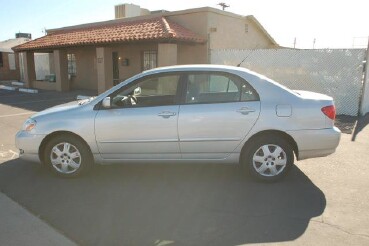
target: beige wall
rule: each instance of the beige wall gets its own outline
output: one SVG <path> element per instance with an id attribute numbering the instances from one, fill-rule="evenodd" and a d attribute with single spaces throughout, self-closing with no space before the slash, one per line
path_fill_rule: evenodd
<path id="1" fill-rule="evenodd" d="M 56 86 L 56 90 L 61 91 L 69 91 L 70 89 L 70 84 L 68 80 L 68 68 L 67 55 L 67 51 L 62 49 L 58 50 L 54 50 L 53 52 L 54 56 L 55 70 Z"/>
<path id="2" fill-rule="evenodd" d="M 144 51 L 158 51 L 158 66 L 182 64 L 196 64 L 207 63 L 207 44 L 195 44 L 197 45 L 189 44 L 168 44 L 146 43 L 141 44 L 131 44 L 108 46 L 109 52 L 117 52 L 122 61 L 124 59 L 129 59 L 129 65 L 126 66 L 119 62 L 119 79 L 122 81 L 141 72 L 142 72 L 142 55 Z M 76 76 L 70 80 L 71 89 L 87 89 L 98 90 L 98 81 L 97 64 L 96 47 L 88 47 L 86 48 L 76 48 L 67 50 L 67 54 L 75 54 L 76 58 Z M 160 62 L 159 46 L 166 48 L 173 48 L 172 50 L 165 50 L 161 55 L 167 56 L 163 59 L 170 58 L 172 62 L 170 63 L 165 62 L 165 63 Z M 112 77 L 112 67 L 104 69 L 104 73 L 111 73 Z M 176 57 L 170 53 L 174 51 L 174 47 L 177 46 L 177 53 Z"/>
<path id="3" fill-rule="evenodd" d="M 68 49 L 67 54 L 75 54 L 76 60 L 76 76 L 71 78 L 70 84 L 72 89 L 86 89 L 97 90 L 97 79 L 96 56 L 96 47 L 85 47 L 81 48 Z"/>
<path id="4" fill-rule="evenodd" d="M 109 47 L 97 47 L 96 49 L 97 63 L 97 74 L 98 88 L 98 92 L 99 94 L 113 87 L 113 72 L 112 53 L 112 49 Z"/>
<path id="5" fill-rule="evenodd" d="M 256 24 L 248 19 L 244 18 L 237 18 L 210 12 L 208 14 L 208 22 L 209 30 L 213 30 L 210 33 L 210 49 L 244 49 L 267 48 L 271 48 L 273 45 L 271 41 L 267 37 L 256 25 Z M 245 30 L 246 26 L 244 25 L 248 25 L 248 31 Z"/>
<path id="6" fill-rule="evenodd" d="M 186 13 L 168 16 L 168 18 L 206 38 L 210 35 L 210 49 L 251 49 L 258 45 L 258 48 L 274 48 L 274 45 L 261 29 L 251 20 L 245 17 L 239 16 L 208 11 L 201 11 L 199 12 Z M 245 24 L 248 24 L 248 32 L 245 32 Z"/>
<path id="7" fill-rule="evenodd" d="M 69 85 L 64 86 L 64 90 L 82 89 L 86 89 L 97 90 L 97 80 L 96 57 L 96 51 L 95 47 L 71 48 L 65 50 L 61 50 L 63 54 L 63 58 L 65 61 L 56 61 L 55 57 L 55 53 L 50 53 L 49 58 L 50 74 L 55 74 L 58 70 L 55 66 L 59 66 L 61 62 L 64 64 L 62 67 L 63 73 L 63 83 Z M 65 67 L 65 64 L 67 64 L 67 59 L 64 55 L 68 54 L 74 54 L 76 58 L 76 76 L 69 79 L 67 74 L 67 70 Z M 50 83 L 46 81 L 42 81 L 34 83 L 33 87 L 40 89 L 51 90 L 58 89 L 61 85 L 57 87 L 57 83 Z"/>
<path id="8" fill-rule="evenodd" d="M 23 62 L 24 75 L 23 82 L 25 82 L 25 87 L 30 88 L 32 88 L 32 82 L 36 80 L 35 70 L 34 57 L 34 53 L 32 52 L 22 52 Z"/>
<path id="9" fill-rule="evenodd" d="M 168 18 L 189 29 L 208 40 L 208 42 L 204 44 L 190 45 L 178 45 L 178 64 L 205 63 L 210 63 L 209 53 L 208 49 L 243 49 L 266 48 L 276 48 L 272 42 L 258 26 L 251 20 L 245 17 L 208 11 L 200 11 L 198 12 L 192 12 L 173 15 L 169 15 Z M 245 26 L 246 24 L 248 26 L 248 30 L 246 33 Z"/>
<path id="10" fill-rule="evenodd" d="M 179 44 L 178 47 L 178 63 L 179 65 L 192 64 L 204 64 L 208 63 L 208 61 L 207 44 L 198 44 L 194 45 L 190 44 Z"/>
<path id="11" fill-rule="evenodd" d="M 145 43 L 143 44 L 129 44 L 117 46 L 113 46 L 112 49 L 113 52 L 118 52 L 119 57 L 121 57 L 121 59 L 128 59 L 129 61 L 129 65 L 127 66 L 123 66 L 120 62 L 119 67 L 119 77 L 122 81 L 132 76 L 141 72 L 142 72 L 142 57 L 143 51 L 157 51 L 159 46 L 155 43 Z"/>
<path id="12" fill-rule="evenodd" d="M 158 46 L 158 57 L 157 66 L 160 67 L 164 66 L 177 65 L 178 63 L 178 49 L 177 44 L 165 43 L 159 43 Z"/>
<path id="13" fill-rule="evenodd" d="M 208 18 L 208 12 L 196 12 L 192 13 L 186 13 L 168 16 L 167 18 L 194 32 L 200 35 L 204 38 L 208 37 L 207 36 L 208 30 L 208 21 L 207 16 Z"/>
<path id="14" fill-rule="evenodd" d="M 46 90 L 56 90 L 57 88 L 56 89 L 56 84 L 55 82 L 41 81 L 33 81 L 33 88 L 41 89 Z"/>
<path id="15" fill-rule="evenodd" d="M 19 59 L 18 54 L 11 53 L 5 52 L 0 52 L 0 55 L 2 55 L 3 62 L 3 66 L 1 67 L 0 68 L 0 81 L 3 80 L 18 80 L 20 79 L 19 66 Z M 15 70 L 10 69 L 9 60 L 9 54 L 10 54 L 14 55 L 15 63 Z"/>
<path id="16" fill-rule="evenodd" d="M 173 21 L 190 30 L 199 35 L 203 38 L 207 40 L 208 36 L 208 17 L 207 19 L 208 14 L 205 12 L 196 12 L 194 13 L 186 13 L 174 15 L 167 16 L 167 18 Z M 178 44 L 178 64 L 200 64 L 209 63 L 208 56 L 208 43 L 202 44 L 194 44 L 196 45 L 188 44 Z"/>

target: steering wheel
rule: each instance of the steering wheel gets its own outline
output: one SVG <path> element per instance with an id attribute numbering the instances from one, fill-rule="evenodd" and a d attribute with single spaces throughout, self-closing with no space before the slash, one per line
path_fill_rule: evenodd
<path id="1" fill-rule="evenodd" d="M 128 97 L 130 100 L 132 105 L 138 104 L 137 103 L 137 98 L 133 95 L 129 95 Z"/>
<path id="2" fill-rule="evenodd" d="M 121 106 L 126 105 L 131 105 L 129 106 L 136 105 L 137 103 L 137 98 L 135 96 L 131 95 L 126 95 L 128 96 L 125 96 L 121 99 L 119 104 L 123 105 Z"/>

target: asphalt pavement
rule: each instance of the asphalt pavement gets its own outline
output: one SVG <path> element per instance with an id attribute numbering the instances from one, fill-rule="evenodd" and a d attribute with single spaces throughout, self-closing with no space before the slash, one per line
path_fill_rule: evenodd
<path id="1" fill-rule="evenodd" d="M 168 164 L 138 165 L 127 164 L 95 167 L 88 175 L 75 179 L 63 179 L 55 177 L 39 165 L 18 159 L 13 137 L 25 119 L 35 112 L 47 107 L 73 100 L 75 93 L 42 92 L 38 95 L 0 92 L 0 192 L 0 232 L 0 245 L 20 245 L 25 239 L 28 245 L 43 245 L 45 241 L 38 241 L 42 237 L 53 245 L 78 244 L 83 245 L 198 245 L 286 244 L 301 245 L 369 245 L 369 184 L 368 173 L 369 126 L 363 126 L 352 143 L 350 134 L 344 134 L 336 153 L 328 157 L 297 161 L 286 179 L 279 183 L 267 184 L 254 181 L 243 174 L 237 166 L 225 165 L 172 165 Z"/>

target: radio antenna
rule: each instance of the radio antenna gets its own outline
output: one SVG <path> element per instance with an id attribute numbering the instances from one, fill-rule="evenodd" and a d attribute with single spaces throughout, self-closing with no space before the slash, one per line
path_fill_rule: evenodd
<path id="1" fill-rule="evenodd" d="M 237 66 L 238 67 L 240 67 L 243 62 L 258 48 L 258 45 L 256 45 L 255 48 L 250 51 L 247 55 Z"/>

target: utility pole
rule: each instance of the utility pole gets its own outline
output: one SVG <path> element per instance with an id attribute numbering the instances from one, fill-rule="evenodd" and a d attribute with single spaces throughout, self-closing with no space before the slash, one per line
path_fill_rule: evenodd
<path id="1" fill-rule="evenodd" d="M 315 49 L 316 39 L 317 38 L 314 38 L 313 43 L 313 49 Z"/>
<path id="2" fill-rule="evenodd" d="M 296 36 L 294 39 L 294 50 L 296 47 Z"/>
<path id="3" fill-rule="evenodd" d="M 222 2 L 220 3 L 216 4 L 221 6 L 223 11 L 226 10 L 224 9 L 230 7 L 230 5 L 225 4 L 227 3 Z"/>

